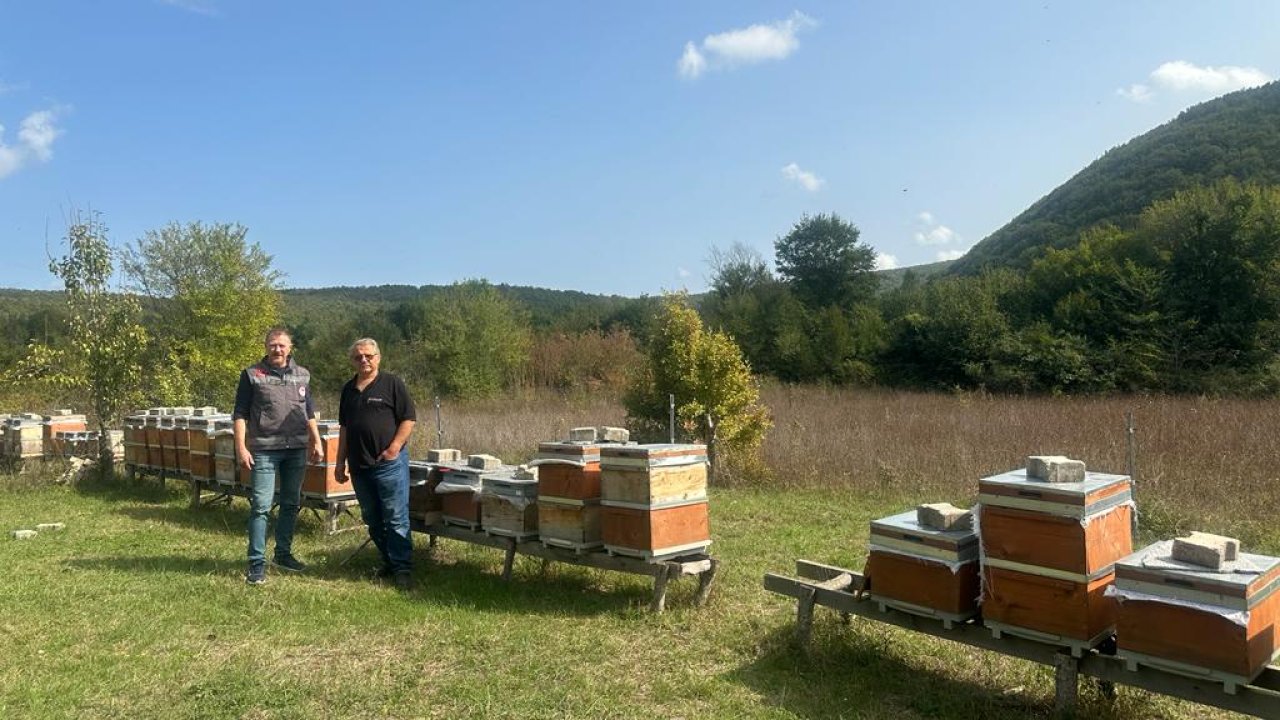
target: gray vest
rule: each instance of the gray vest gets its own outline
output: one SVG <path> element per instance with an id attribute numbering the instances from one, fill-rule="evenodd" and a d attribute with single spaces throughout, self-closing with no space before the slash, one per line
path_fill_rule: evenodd
<path id="1" fill-rule="evenodd" d="M 260 362 L 246 370 L 252 389 L 252 399 L 247 419 L 246 442 L 250 450 L 271 450 L 301 448 L 307 448 L 309 436 L 307 405 L 310 375 L 307 369 L 298 365 L 290 358 L 285 368 L 277 369 Z"/>

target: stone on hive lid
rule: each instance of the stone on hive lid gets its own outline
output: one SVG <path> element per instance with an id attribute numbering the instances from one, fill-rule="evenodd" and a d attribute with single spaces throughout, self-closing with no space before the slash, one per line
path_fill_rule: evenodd
<path id="1" fill-rule="evenodd" d="M 52 413 L 53 416 L 68 416 L 73 414 L 73 410 L 68 408 L 64 408 L 60 409 L 55 409 Z"/>
<path id="2" fill-rule="evenodd" d="M 603 426 L 599 428 L 599 438 L 601 442 L 622 443 L 627 443 L 629 440 L 629 431 L 624 428 L 608 426 Z"/>
<path id="3" fill-rule="evenodd" d="M 537 479 L 538 475 L 538 471 L 537 467 L 532 467 L 522 464 L 517 467 L 513 474 L 515 479 Z"/>
<path id="4" fill-rule="evenodd" d="M 597 431 L 595 427 L 580 427 L 570 429 L 569 434 L 569 442 L 581 442 L 592 443 L 597 442 Z"/>
<path id="5" fill-rule="evenodd" d="M 502 465 L 501 460 L 495 456 L 484 454 L 474 454 L 468 456 L 467 463 L 469 467 L 478 469 L 487 470 L 496 469 Z"/>
<path id="6" fill-rule="evenodd" d="M 453 462 L 459 462 L 461 459 L 461 453 L 459 449 L 445 448 L 438 448 L 427 450 L 427 461 L 436 463 Z"/>
<path id="7" fill-rule="evenodd" d="M 1239 551 L 1239 541 L 1233 538 L 1201 532 L 1192 532 L 1189 536 L 1174 539 L 1171 551 L 1172 559 L 1214 569 L 1221 569 L 1224 563 L 1236 559 Z"/>
<path id="8" fill-rule="evenodd" d="M 1026 472 L 1028 478 L 1053 483 L 1076 483 L 1083 482 L 1085 478 L 1085 462 L 1077 460 L 1073 460 L 1061 455 L 1047 455 L 1045 456 L 1031 456 L 1027 458 Z"/>
<path id="9" fill-rule="evenodd" d="M 941 531 L 968 530 L 972 528 L 972 514 L 968 511 L 954 506 L 949 503 L 920 504 L 917 508 L 917 523 L 923 526 Z"/>

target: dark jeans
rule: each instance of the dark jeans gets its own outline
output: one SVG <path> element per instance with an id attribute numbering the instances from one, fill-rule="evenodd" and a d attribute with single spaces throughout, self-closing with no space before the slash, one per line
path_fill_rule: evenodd
<path id="1" fill-rule="evenodd" d="M 408 452 L 402 449 L 398 458 L 352 472 L 352 481 L 363 519 L 384 563 L 393 572 L 409 571 L 412 567 L 412 546 L 409 515 L 409 475 Z"/>
<path id="2" fill-rule="evenodd" d="M 275 555 L 280 556 L 290 554 L 296 521 L 300 505 L 300 491 L 305 469 L 306 449 L 257 451 L 253 453 L 252 492 L 250 499 L 248 561 L 252 563 L 265 561 L 266 532 L 269 516 L 276 490 L 277 472 L 279 479 L 279 513 L 275 530 Z"/>

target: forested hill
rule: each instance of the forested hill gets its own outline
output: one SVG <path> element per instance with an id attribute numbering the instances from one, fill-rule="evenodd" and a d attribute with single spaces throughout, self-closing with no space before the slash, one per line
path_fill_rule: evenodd
<path id="1" fill-rule="evenodd" d="M 950 273 L 971 274 L 988 267 L 1010 266 L 1025 268 L 1048 247 L 1067 247 L 1077 244 L 1080 231 L 1104 221 L 1129 229 L 1144 208 L 1179 191 L 1228 177 L 1267 184 L 1280 184 L 1280 80 L 1255 89 L 1238 91 L 1187 109 L 1175 119 L 1109 151 L 971 249 L 951 267 Z"/>

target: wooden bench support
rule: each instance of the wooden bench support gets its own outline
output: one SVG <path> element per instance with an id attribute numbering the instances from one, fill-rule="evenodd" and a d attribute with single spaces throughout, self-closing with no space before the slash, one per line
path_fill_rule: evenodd
<path id="1" fill-rule="evenodd" d="M 1121 658 L 1093 650 L 1086 651 L 1080 659 L 1072 657 L 1069 649 L 1008 634 L 996 638 L 979 618 L 968 622 L 944 624 L 943 620 L 907 613 L 891 606 L 881 610 L 877 604 L 862 594 L 866 579 L 860 573 L 798 559 L 795 578 L 769 573 L 763 577 L 764 589 L 797 600 L 797 638 L 808 641 L 815 606 L 828 607 L 840 613 L 842 619 L 857 616 L 1055 667 L 1055 711 L 1060 715 L 1072 714 L 1077 707 L 1079 677 L 1083 675 L 1098 680 L 1105 696 L 1108 684 L 1128 685 L 1214 707 L 1262 718 L 1280 718 L 1280 667 L 1270 666 L 1248 686 L 1237 686 L 1235 694 L 1226 693 L 1222 683 L 1203 678 L 1194 678 L 1143 665 L 1129 671 Z M 847 584 L 842 574 L 850 576 Z"/>
<path id="2" fill-rule="evenodd" d="M 697 576 L 699 585 L 694 598 L 695 606 L 702 606 L 706 601 L 720 562 L 701 552 L 682 557 L 653 560 L 610 554 L 602 550 L 588 550 L 545 545 L 536 538 L 521 539 L 505 536 L 497 536 L 466 528 L 438 523 L 428 524 L 415 518 L 412 522 L 414 531 L 430 535 L 430 546 L 434 547 L 438 538 L 442 537 L 500 549 L 504 552 L 502 576 L 504 580 L 511 580 L 515 555 L 522 554 L 542 559 L 541 573 L 545 573 L 553 561 L 600 569 L 652 576 L 654 580 L 654 590 L 650 605 L 652 611 L 661 612 L 665 609 L 666 593 L 671 581 L 686 576 Z"/>

